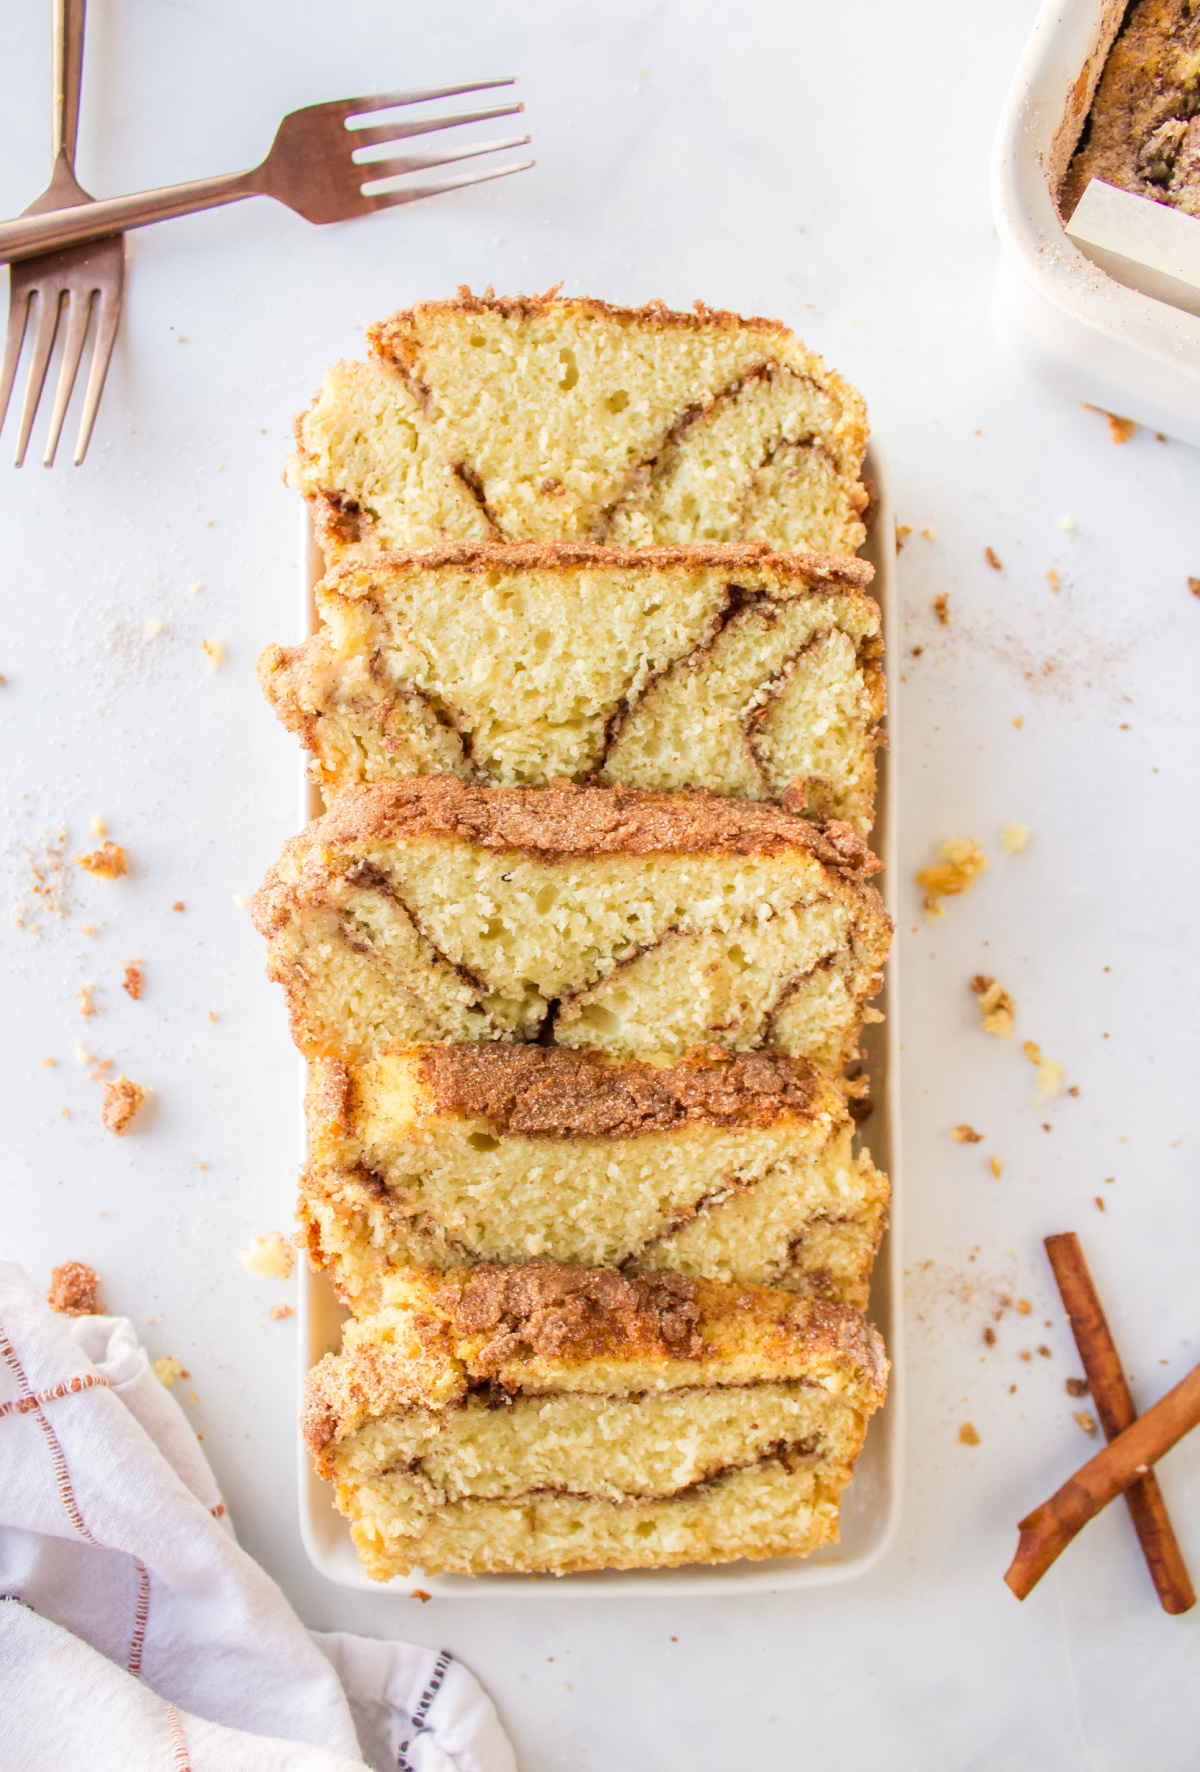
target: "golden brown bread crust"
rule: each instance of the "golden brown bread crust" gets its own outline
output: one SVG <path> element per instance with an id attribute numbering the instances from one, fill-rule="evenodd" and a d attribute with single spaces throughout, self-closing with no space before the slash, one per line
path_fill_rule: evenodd
<path id="1" fill-rule="evenodd" d="M 819 579 L 821 590 L 833 588 L 850 594 L 864 589 L 874 578 L 874 567 L 865 559 L 810 550 L 775 553 L 766 543 L 702 544 L 691 546 L 648 546 L 631 550 L 584 542 L 543 541 L 539 542 L 449 542 L 436 547 L 381 552 L 366 562 L 354 561 L 334 570 L 325 580 L 326 587 L 336 589 L 339 579 L 414 567 L 426 570 L 452 566 L 483 575 L 491 570 L 561 570 L 584 565 L 639 571 L 681 568 L 729 570 L 763 568 L 778 577 L 808 582 Z"/>
<path id="2" fill-rule="evenodd" d="M 487 1045 L 428 1045 L 417 1048 L 417 1068 L 441 1111 L 487 1120 L 497 1133 L 560 1138 L 601 1137 L 632 1138 L 697 1123 L 740 1128 L 769 1126 L 786 1116 L 808 1116 L 818 1092 L 817 1072 L 812 1064 L 777 1052 L 730 1053 L 721 1048 L 696 1049 L 680 1062 L 664 1067 L 635 1062 L 609 1063 L 593 1053 L 548 1046 Z M 323 1094 L 313 1107 L 335 1106 L 340 1120 L 342 1095 L 335 1096 L 333 1080 L 322 1079 Z"/>
<path id="3" fill-rule="evenodd" d="M 452 1406 L 474 1387 L 501 1379 L 510 1388 L 523 1362 L 538 1366 L 540 1376 L 560 1368 L 563 1389 L 570 1390 L 572 1369 L 594 1359 L 632 1362 L 643 1386 L 649 1370 L 674 1386 L 730 1382 L 738 1355 L 754 1346 L 753 1373 L 732 1378 L 735 1383 L 810 1376 L 821 1367 L 864 1385 L 875 1405 L 884 1399 L 888 1366 L 881 1339 L 857 1310 L 761 1286 L 739 1286 L 663 1273 L 626 1277 L 614 1271 L 544 1260 L 512 1265 L 485 1263 L 467 1270 L 412 1276 L 417 1288 L 405 1315 L 410 1341 L 392 1332 L 389 1313 L 365 1323 L 340 1355 L 326 1355 L 307 1375 L 301 1425 L 307 1446 L 325 1476 L 333 1472 L 329 1449 L 374 1418 L 414 1407 Z"/>
<path id="4" fill-rule="evenodd" d="M 569 855 L 648 856 L 658 854 L 776 855 L 802 849 L 822 865 L 865 890 L 865 877 L 882 866 L 853 825 L 835 820 L 820 828 L 783 808 L 761 802 L 727 799 L 698 790 L 671 795 L 619 787 L 583 787 L 568 783 L 544 787 L 489 787 L 445 775 L 386 781 L 344 789 L 331 809 L 286 844 L 279 864 L 271 869 L 250 903 L 258 931 L 268 937 L 285 924 L 304 893 L 284 876 L 287 863 L 315 861 L 340 848 L 445 836 L 489 851 L 519 851 L 545 858 Z M 324 881 L 328 866 L 318 867 Z"/>
<path id="5" fill-rule="evenodd" d="M 506 319 L 530 320 L 555 312 L 612 320 L 665 329 L 734 331 L 747 328 L 785 336 L 790 330 L 782 321 L 761 317 L 743 317 L 732 311 L 711 308 L 697 300 L 691 312 L 671 310 L 659 299 L 635 308 L 623 307 L 590 297 L 559 297 L 559 283 L 541 295 L 495 297 L 491 285 L 479 296 L 463 283 L 453 298 L 415 304 L 367 327 L 369 353 L 379 361 L 410 370 L 416 361 L 412 332 L 426 316 L 449 313 L 495 313 Z"/>

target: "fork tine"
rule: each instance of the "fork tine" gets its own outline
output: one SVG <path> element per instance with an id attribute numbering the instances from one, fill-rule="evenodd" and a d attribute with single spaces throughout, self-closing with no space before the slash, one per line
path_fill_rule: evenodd
<path id="1" fill-rule="evenodd" d="M 409 203 L 456 189 L 484 182 L 528 169 L 537 163 L 532 160 L 451 177 L 434 184 L 388 192 L 368 197 L 364 200 L 371 211 Z"/>
<path id="2" fill-rule="evenodd" d="M 340 110 L 343 116 L 364 115 L 383 109 L 393 108 L 516 84 L 515 76 L 415 91 L 368 95 L 333 102 L 328 108 Z"/>
<path id="3" fill-rule="evenodd" d="M 368 183 L 463 160 L 489 153 L 511 149 L 528 143 L 531 138 L 527 135 L 520 138 L 506 138 L 455 148 L 447 148 L 429 153 L 404 155 L 389 159 L 365 162 L 359 168 L 365 176 L 364 190 Z"/>
<path id="4" fill-rule="evenodd" d="M 53 465 L 62 426 L 78 372 L 92 307 L 93 290 L 70 290 L 68 298 L 67 328 L 54 405 L 47 437 L 43 460 L 46 467 Z"/>
<path id="5" fill-rule="evenodd" d="M 443 117 L 421 119 L 349 131 L 355 149 L 379 143 L 386 143 L 462 125 L 521 113 L 524 109 L 522 102 L 510 105 Z"/>
<path id="6" fill-rule="evenodd" d="M 7 412 L 15 379 L 27 322 L 30 293 L 28 286 L 21 285 L 15 277 L 10 276 L 10 301 L 4 361 L 0 376 L 0 428 L 2 428 Z"/>
<path id="7" fill-rule="evenodd" d="M 84 403 L 74 457 L 74 465 L 81 465 L 87 453 L 112 353 L 122 306 L 122 287 L 113 292 L 100 290 L 98 323 Z"/>
<path id="8" fill-rule="evenodd" d="M 62 290 L 55 290 L 53 302 L 48 301 L 44 290 L 38 290 L 35 334 L 15 459 L 16 466 L 22 466 L 31 430 L 42 392 L 59 318 Z"/>

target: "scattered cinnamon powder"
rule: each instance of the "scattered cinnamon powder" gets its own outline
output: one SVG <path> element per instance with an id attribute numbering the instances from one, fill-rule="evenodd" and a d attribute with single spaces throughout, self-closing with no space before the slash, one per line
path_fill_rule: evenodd
<path id="1" fill-rule="evenodd" d="M 934 920 L 943 914 L 940 898 L 961 894 L 966 891 L 989 865 L 988 858 L 974 839 L 950 839 L 941 846 L 938 862 L 916 872 L 915 881 L 926 890 L 925 911 L 927 919 Z"/>
<path id="2" fill-rule="evenodd" d="M 117 1136 L 123 1136 L 128 1130 L 135 1116 L 143 1105 L 148 1092 L 122 1073 L 117 1079 L 105 1082 L 102 1112 L 103 1123 L 110 1132 Z"/>
<path id="3" fill-rule="evenodd" d="M 966 1422 L 961 1425 L 958 1434 L 958 1441 L 963 1444 L 974 1447 L 980 1445 L 980 1435 L 972 1423 Z"/>
<path id="4" fill-rule="evenodd" d="M 126 962 L 124 969 L 123 989 L 130 998 L 135 1001 L 139 1000 L 142 993 L 143 983 L 143 976 L 140 962 L 136 961 Z"/>
<path id="5" fill-rule="evenodd" d="M 961 1124 L 952 1128 L 951 1135 L 956 1142 L 974 1144 L 982 1141 L 984 1135 L 974 1130 L 969 1124 Z"/>
<path id="6" fill-rule="evenodd" d="M 1003 571 L 1002 563 L 992 548 L 988 545 L 984 550 L 984 557 L 988 565 L 997 571 Z"/>
<path id="7" fill-rule="evenodd" d="M 979 974 L 970 979 L 970 988 L 979 997 L 983 1028 L 987 1031 L 1005 1037 L 1011 1037 L 1016 1006 L 1014 999 L 991 976 Z"/>
<path id="8" fill-rule="evenodd" d="M 34 904 L 21 903 L 17 906 L 14 920 L 18 926 L 36 930 L 38 925 L 29 921 L 31 911 L 39 909 L 63 916 L 71 909 L 71 878 L 66 863 L 67 828 L 63 826 L 54 837 L 43 836 L 38 847 L 26 847 L 25 854 L 29 869 L 28 890 L 33 894 Z"/>
<path id="9" fill-rule="evenodd" d="M 99 1279 L 94 1270 L 82 1262 L 69 1261 L 51 1271 L 51 1284 L 45 1296 L 52 1310 L 59 1313 L 74 1316 L 101 1314 L 102 1308 L 98 1300 Z"/>
<path id="10" fill-rule="evenodd" d="M 97 850 L 77 855 L 72 858 L 76 865 L 99 878 L 114 880 L 126 874 L 130 870 L 127 854 L 121 846 L 111 841 L 104 841 Z"/>

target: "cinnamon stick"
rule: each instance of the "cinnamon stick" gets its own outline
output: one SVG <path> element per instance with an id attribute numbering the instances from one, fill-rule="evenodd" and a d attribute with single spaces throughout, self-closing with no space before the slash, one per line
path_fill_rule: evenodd
<path id="1" fill-rule="evenodd" d="M 1045 1238 L 1045 1247 L 1064 1304 L 1100 1421 L 1109 1443 L 1136 1420 L 1136 1411 L 1117 1351 L 1077 1236 L 1071 1232 Z M 1152 1470 L 1125 1490 L 1125 1499 L 1163 1609 L 1171 1614 L 1181 1614 L 1195 1605 L 1196 1595 L 1173 1530 L 1157 1479 Z"/>
<path id="2" fill-rule="evenodd" d="M 1200 1421 L 1200 1365 L 1084 1466 L 1048 1500 L 1018 1523 L 1020 1535 L 1017 1553 L 1004 1579 L 1018 1599 L 1024 1599 L 1082 1527 L 1113 1499 L 1149 1472 L 1150 1468 Z"/>

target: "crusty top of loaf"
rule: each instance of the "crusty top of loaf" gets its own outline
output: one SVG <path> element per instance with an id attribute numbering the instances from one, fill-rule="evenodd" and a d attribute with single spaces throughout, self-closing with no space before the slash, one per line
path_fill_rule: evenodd
<path id="1" fill-rule="evenodd" d="M 530 320 L 555 312 L 663 329 L 710 330 L 758 330 L 787 336 L 791 330 L 781 321 L 762 317 L 746 317 L 696 301 L 691 312 L 671 310 L 659 299 L 637 307 L 622 307 L 592 297 L 559 297 L 560 283 L 541 295 L 496 296 L 490 286 L 479 296 L 463 283 L 454 298 L 418 303 L 368 327 L 367 336 L 370 353 L 379 360 L 406 363 L 409 357 L 408 340 L 414 328 L 426 317 L 449 313 L 478 314 L 490 312 L 507 319 Z"/>
<path id="2" fill-rule="evenodd" d="M 339 580 L 409 570 L 434 570 L 449 566 L 480 574 L 497 569 L 562 571 L 582 565 L 645 573 L 680 568 L 736 572 L 757 569 L 777 579 L 799 580 L 816 588 L 853 592 L 862 590 L 873 580 L 874 568 L 867 560 L 806 550 L 774 554 L 766 543 L 708 544 L 689 546 L 650 546 L 627 550 L 582 542 L 545 541 L 520 543 L 450 542 L 435 547 L 379 553 L 365 562 L 353 562 L 332 572 L 324 582 L 325 588 L 336 589 Z"/>
<path id="3" fill-rule="evenodd" d="M 543 786 L 498 787 L 465 782 L 455 776 L 425 776 L 353 786 L 341 792 L 331 809 L 290 842 L 309 848 L 333 848 L 445 835 L 490 851 L 522 851 L 544 855 L 647 855 L 668 853 L 773 854 L 803 849 L 828 868 L 857 876 L 877 871 L 880 865 L 855 827 L 835 820 L 820 828 L 783 807 L 755 801 L 729 799 L 700 790 L 668 794 L 622 787 L 580 786 L 567 782 Z"/>
<path id="4" fill-rule="evenodd" d="M 822 1092 L 814 1065 L 773 1051 L 733 1054 L 721 1048 L 696 1050 L 676 1064 L 662 1067 L 638 1062 L 609 1063 L 594 1053 L 550 1046 L 521 1046 L 488 1042 L 475 1045 L 424 1045 L 411 1049 L 417 1070 L 440 1110 L 486 1120 L 499 1133 L 532 1136 L 629 1138 L 700 1123 L 728 1127 L 768 1127 L 786 1116 L 808 1118 Z"/>
<path id="5" fill-rule="evenodd" d="M 629 1393 L 645 1389 L 805 1379 L 855 1391 L 858 1405 L 871 1409 L 883 1400 L 888 1365 L 879 1336 L 854 1309 L 761 1286 L 738 1286 L 666 1273 L 626 1276 L 617 1271 L 543 1260 L 520 1264 L 487 1264 L 440 1274 L 405 1269 L 384 1277 L 384 1297 L 396 1299 L 375 1316 L 346 1325 L 344 1352 L 326 1357 L 308 1374 L 302 1423 L 306 1443 L 328 1473 L 330 1448 L 371 1419 L 411 1408 L 452 1406 L 476 1386 L 493 1383 L 510 1392 L 553 1389 Z"/>

